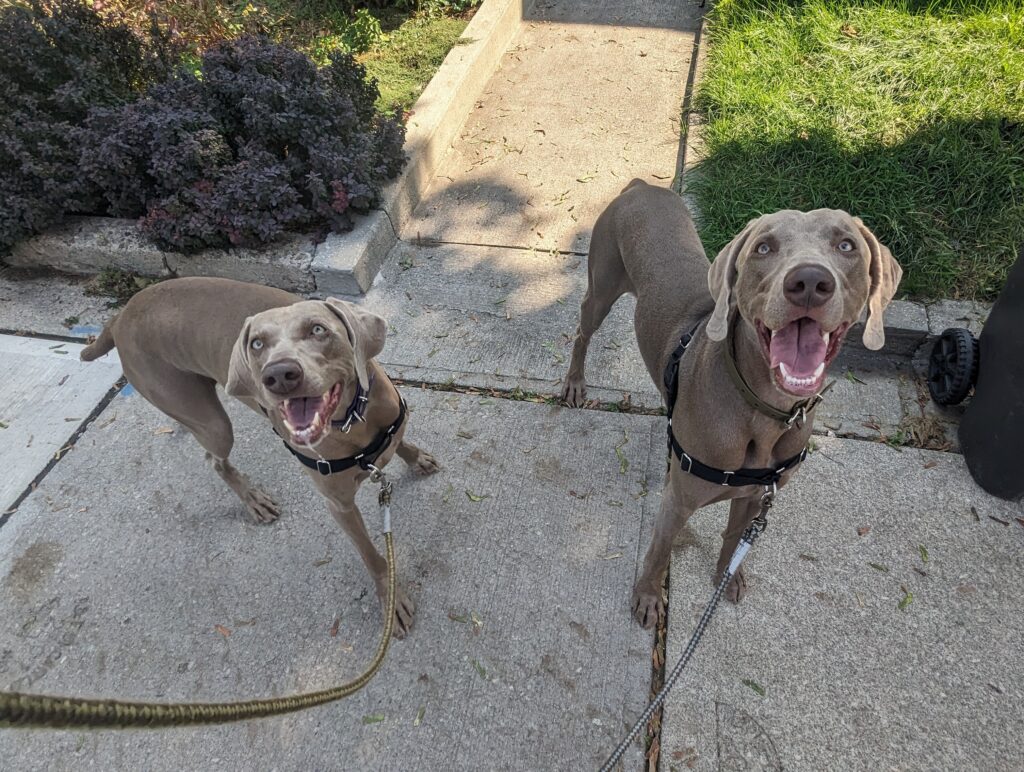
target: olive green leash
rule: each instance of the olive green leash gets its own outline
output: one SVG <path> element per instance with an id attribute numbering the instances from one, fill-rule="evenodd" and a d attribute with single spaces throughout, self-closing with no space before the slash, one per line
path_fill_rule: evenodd
<path id="1" fill-rule="evenodd" d="M 351 696 L 364 687 L 379 670 L 389 646 L 393 629 L 396 599 L 396 572 L 390 520 L 390 501 L 392 485 L 378 469 L 370 479 L 381 484 L 379 500 L 384 519 L 383 531 L 386 546 L 388 589 L 383 632 L 374 657 L 365 671 L 352 681 L 329 689 L 286 697 L 222 703 L 160 703 L 132 702 L 108 699 L 89 699 L 6 692 L 0 692 L 0 728 L 133 728 L 148 729 L 178 726 L 219 724 L 249 719 L 279 715 L 329 703 Z"/>

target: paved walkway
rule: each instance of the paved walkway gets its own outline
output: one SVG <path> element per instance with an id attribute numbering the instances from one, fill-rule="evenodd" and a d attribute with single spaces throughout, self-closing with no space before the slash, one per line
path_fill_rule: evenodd
<path id="1" fill-rule="evenodd" d="M 434 478 L 414 479 L 399 468 L 395 512 L 399 570 L 419 608 L 413 635 L 393 647 L 380 676 L 350 701 L 299 715 L 220 728 L 152 733 L 0 732 L 4 768 L 311 769 L 595 769 L 645 704 L 651 683 L 652 635 L 631 623 L 627 602 L 660 497 L 664 419 L 643 414 L 660 406 L 633 341 L 631 301 L 622 299 L 592 343 L 588 371 L 592 397 L 645 409 L 628 414 L 527 403 L 557 394 L 585 284 L 585 251 L 595 214 L 634 176 L 669 185 L 681 158 L 678 121 L 701 11 L 694 2 L 540 2 L 525 23 L 365 303 L 388 317 L 391 330 L 381 362 L 405 381 L 415 435 L 446 467 Z M 0 274 L 0 328 L 50 337 L 0 337 L 10 377 L 0 382 L 0 448 L 5 467 L 18 470 L 4 491 L 0 555 L 0 688 L 193 701 L 290 693 L 342 681 L 360 669 L 373 648 L 381 613 L 355 553 L 263 422 L 235 404 L 238 463 L 279 495 L 286 514 L 271 528 L 250 527 L 191 439 L 129 390 L 112 391 L 117 361 L 74 364 L 74 344 L 111 314 L 74 281 Z M 877 439 L 930 424 L 936 444 L 955 426 L 955 414 L 921 411 L 915 362 L 865 357 L 851 349 L 836 369 L 839 381 L 819 419 L 818 451 L 778 502 L 770 529 L 749 560 L 752 591 L 743 606 L 724 608 L 665 712 L 659 744 L 662 769 L 1018 769 L 1017 726 L 1024 690 L 1020 668 L 1022 507 L 995 501 L 975 488 L 957 454 L 888 448 Z M 700 512 L 676 548 L 670 581 L 667 657 L 674 662 L 707 595 L 722 512 Z M 625 769 L 646 769 L 639 743 L 627 755 Z M 372 493 L 363 491 L 364 513 L 373 518 Z"/>

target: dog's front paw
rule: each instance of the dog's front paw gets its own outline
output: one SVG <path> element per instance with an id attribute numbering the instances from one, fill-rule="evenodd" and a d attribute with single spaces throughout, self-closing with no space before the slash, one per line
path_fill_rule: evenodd
<path id="1" fill-rule="evenodd" d="M 424 451 L 421 451 L 415 461 L 411 465 L 415 473 L 422 476 L 433 475 L 441 469 L 440 465 L 432 455 Z"/>
<path id="2" fill-rule="evenodd" d="M 724 594 L 725 598 L 733 603 L 738 603 L 747 595 L 748 587 L 742 566 L 740 566 L 727 585 Z M 723 575 L 718 574 L 713 579 L 713 584 L 716 588 Z"/>
<path id="3" fill-rule="evenodd" d="M 652 628 L 664 612 L 665 607 L 660 588 L 656 588 L 640 579 L 634 587 L 632 598 L 632 613 L 637 622 L 646 629 Z"/>
<path id="4" fill-rule="evenodd" d="M 561 398 L 569 407 L 582 407 L 586 400 L 586 395 L 587 391 L 584 379 L 571 376 L 567 376 L 563 384 Z"/>
<path id="5" fill-rule="evenodd" d="M 280 508 L 276 501 L 266 493 L 258 488 L 251 487 L 241 496 L 250 519 L 257 524 L 268 524 L 277 520 L 280 515 Z"/>

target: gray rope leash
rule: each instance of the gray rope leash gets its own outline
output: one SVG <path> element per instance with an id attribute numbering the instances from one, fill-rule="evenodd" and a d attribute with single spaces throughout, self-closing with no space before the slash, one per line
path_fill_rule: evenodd
<path id="1" fill-rule="evenodd" d="M 775 494 L 775 487 L 773 486 L 761 496 L 761 509 L 757 517 L 744 532 L 728 566 L 700 618 L 696 628 L 680 658 L 665 681 L 663 686 L 622 741 L 615 749 L 599 772 L 610 772 L 664 701 L 690 660 L 718 605 L 723 592 L 742 562 L 753 543 L 767 527 L 767 513 L 771 509 Z"/>

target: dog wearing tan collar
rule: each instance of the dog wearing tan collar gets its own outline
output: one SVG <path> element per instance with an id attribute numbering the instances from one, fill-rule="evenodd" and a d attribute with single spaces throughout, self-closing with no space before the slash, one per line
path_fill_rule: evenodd
<path id="1" fill-rule="evenodd" d="M 868 311 L 862 335 L 865 347 L 878 350 L 884 343 L 883 311 L 894 296 L 903 272 L 897 262 L 860 219 L 838 210 L 782 211 L 753 219 L 709 264 L 695 226 L 681 198 L 672 191 L 634 179 L 597 219 L 588 259 L 588 284 L 562 397 L 569 406 L 581 406 L 586 398 L 585 359 L 589 342 L 617 299 L 627 292 L 636 296 L 635 333 L 645 365 L 667 401 L 666 369 L 675 374 L 678 396 L 668 406 L 672 436 L 683 455 L 673 453 L 650 546 L 632 595 L 632 611 L 639 624 L 650 628 L 664 611 L 662 587 L 674 537 L 696 509 L 729 499 L 730 511 L 713 582 L 721 578 L 743 532 L 759 513 L 764 485 L 736 484 L 757 475 L 737 476 L 736 471 L 758 472 L 774 488 L 784 486 L 798 466 L 811 433 L 817 395 L 823 390 L 827 371 L 852 326 Z M 725 596 L 739 602 L 748 586 L 741 567 L 729 583 Z M 692 339 L 681 358 L 677 352 L 681 338 L 692 331 Z M 703 477 L 685 459 L 698 460 Z M 670 365 L 676 352 L 679 368 Z"/>

